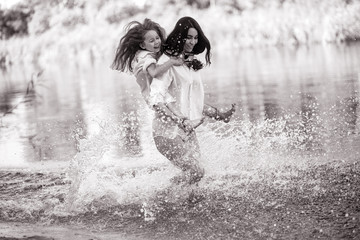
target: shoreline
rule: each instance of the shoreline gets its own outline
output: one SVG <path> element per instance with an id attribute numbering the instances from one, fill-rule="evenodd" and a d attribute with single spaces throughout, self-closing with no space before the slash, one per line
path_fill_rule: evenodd
<path id="1" fill-rule="evenodd" d="M 58 219 L 57 224 L 45 225 L 38 223 L 0 222 L 0 240 L 28 240 L 32 239 L 47 240 L 61 240 L 66 239 L 79 240 L 102 239 L 106 240 L 195 239 L 278 239 L 311 239 L 315 238 L 324 239 L 354 239 L 360 236 L 360 212 L 358 207 L 360 200 L 360 163 L 355 161 L 337 164 L 333 162 L 316 165 L 303 169 L 293 166 L 258 172 L 260 179 L 246 178 L 246 172 L 235 175 L 228 175 L 220 176 L 213 184 L 214 179 L 207 179 L 199 191 L 203 198 L 200 202 L 194 204 L 184 201 L 167 202 L 166 192 L 157 196 L 155 203 L 156 217 L 155 221 L 146 221 L 140 216 L 136 214 L 126 215 L 130 210 L 137 211 L 140 206 L 128 207 L 120 205 L 107 206 L 106 202 L 99 202 L 95 211 L 85 212 L 72 219 Z M 215 185 L 227 186 L 228 191 L 223 191 L 219 188 L 211 188 Z M 66 225 L 78 221 L 82 222 L 81 226 Z"/>
<path id="2" fill-rule="evenodd" d="M 77 227 L 67 226 L 60 225 L 60 226 L 36 224 L 15 222 L 4 222 L 0 221 L 0 240 L 70 240 L 103 240 L 146 240 L 143 238 L 127 236 L 121 233 L 108 231 L 104 232 Z"/>

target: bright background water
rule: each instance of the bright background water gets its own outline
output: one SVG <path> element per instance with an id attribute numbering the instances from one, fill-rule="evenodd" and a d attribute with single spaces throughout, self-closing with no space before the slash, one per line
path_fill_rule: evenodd
<path id="1" fill-rule="evenodd" d="M 135 204 L 140 208 L 145 203 L 151 204 L 159 191 L 167 193 L 168 201 L 177 201 L 182 190 L 170 187 L 171 183 L 169 179 L 179 172 L 155 150 L 151 137 L 151 112 L 145 106 L 133 77 L 110 70 L 111 57 L 101 62 L 86 59 L 79 63 L 66 58 L 65 52 L 56 63 L 51 63 L 43 70 L 37 66 L 15 66 L 1 73 L 0 90 L 0 109 L 2 113 L 0 133 L 0 168 L 9 172 L 1 176 L 8 184 L 3 186 L 1 206 L 3 210 L 1 219 L 57 222 L 70 214 L 70 210 L 84 215 L 79 219 L 86 222 L 88 212 L 96 214 L 99 209 L 108 208 L 102 220 L 107 219 L 106 215 L 116 213 L 109 207 Z M 206 175 L 199 188 L 205 191 L 220 191 L 224 194 L 231 193 L 233 183 L 225 182 L 223 176 L 242 176 L 233 180 L 245 182 L 259 180 L 264 172 L 279 169 L 279 174 L 293 174 L 282 170 L 289 166 L 304 169 L 320 163 L 330 163 L 357 162 L 360 156 L 360 112 L 359 107 L 360 75 L 360 44 L 302 47 L 290 49 L 277 48 L 249 49 L 214 54 L 211 67 L 203 70 L 203 80 L 205 84 L 207 102 L 226 109 L 232 103 L 237 103 L 236 115 L 229 124 L 207 121 L 198 132 Z M 26 89 L 32 78 L 34 86 L 26 95 Z M 17 191 L 25 196 L 16 200 L 12 196 Z M 42 171 L 51 171 L 50 175 L 43 175 Z M 286 179 L 279 180 L 278 184 L 283 184 Z M 127 215 L 119 210 L 119 216 Z M 43 188 L 41 192 L 31 192 Z"/>
<path id="2" fill-rule="evenodd" d="M 21 167 L 51 160 L 68 162 L 76 153 L 76 138 L 84 136 L 88 133 L 100 131 L 102 122 L 123 128 L 123 137 L 119 137 L 117 156 L 143 154 L 148 151 L 144 138 L 149 133 L 149 122 L 143 123 L 144 105 L 137 86 L 132 76 L 115 72 L 109 69 L 111 58 L 101 63 L 90 61 L 85 64 L 75 64 L 60 57 L 58 64 L 50 64 L 34 82 L 36 95 L 25 95 L 30 79 L 43 69 L 35 67 L 22 66 L 25 71 L 20 71 L 15 67 L 3 72 L 0 88 L 1 96 L 0 103 L 2 114 L 15 107 L 12 114 L 1 117 L 0 167 Z M 306 133 L 304 137 L 313 139 L 309 144 L 317 142 L 317 146 L 310 146 L 311 150 L 327 151 L 327 145 L 333 138 L 328 139 L 328 135 L 347 136 L 359 132 L 359 116 L 358 103 L 359 99 L 360 45 L 356 43 L 351 45 L 302 47 L 293 49 L 269 48 L 255 50 L 245 49 L 231 54 L 226 52 L 214 55 L 212 66 L 202 72 L 207 94 L 207 102 L 220 107 L 228 107 L 233 102 L 237 103 L 236 122 L 230 126 L 248 121 L 256 126 L 265 120 L 275 120 L 286 119 L 288 123 L 294 123 L 292 127 Z M 22 103 L 25 99 L 30 101 Z"/>

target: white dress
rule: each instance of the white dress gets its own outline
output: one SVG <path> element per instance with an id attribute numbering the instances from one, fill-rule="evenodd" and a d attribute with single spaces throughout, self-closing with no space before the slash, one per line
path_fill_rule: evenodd
<path id="1" fill-rule="evenodd" d="M 171 67 L 168 71 L 161 76 L 159 78 L 156 82 L 160 81 L 160 83 L 150 87 L 153 95 L 152 98 L 158 101 L 162 98 L 165 104 L 169 99 L 160 95 L 166 92 L 173 97 L 176 107 L 180 110 L 183 115 L 191 120 L 201 119 L 204 105 L 204 88 L 199 71 L 195 71 L 185 65 Z M 154 136 L 163 136 L 169 138 L 174 138 L 178 133 L 178 131 L 183 131 L 178 128 L 176 124 L 170 121 L 164 122 L 156 118 L 153 123 L 153 128 Z M 163 54 L 158 61 L 159 65 L 169 60 L 169 57 Z"/>
<path id="2" fill-rule="evenodd" d="M 200 148 L 195 131 L 190 133 L 186 133 L 181 129 L 173 121 L 164 119 L 162 116 L 156 114 L 153 123 L 153 135 L 155 144 L 159 152 L 172 162 L 176 166 L 182 170 L 182 177 L 189 183 L 194 183 L 199 181 L 204 175 L 204 170 L 201 166 L 200 162 L 201 156 Z M 195 71 L 184 64 L 184 65 L 172 67 L 158 79 L 163 81 L 158 87 L 164 87 L 157 92 L 162 92 L 166 91 L 174 98 L 176 107 L 183 115 L 191 120 L 201 119 L 204 105 L 204 90 L 199 71 Z M 158 61 L 158 65 L 165 62 L 170 58 L 163 54 Z"/>

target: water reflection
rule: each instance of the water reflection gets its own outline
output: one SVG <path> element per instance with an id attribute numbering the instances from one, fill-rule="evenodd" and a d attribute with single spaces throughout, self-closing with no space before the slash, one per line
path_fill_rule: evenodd
<path id="1" fill-rule="evenodd" d="M 349 134 L 354 134 L 356 131 L 356 125 L 358 118 L 358 113 L 357 115 L 359 103 L 359 98 L 356 96 L 350 96 L 352 97 L 345 98 L 344 101 L 344 113 L 345 111 L 344 118 L 344 122 L 346 127 L 348 131 L 346 132 Z"/>
<path id="2" fill-rule="evenodd" d="M 350 134 L 354 134 L 358 131 L 359 127 L 357 125 L 359 120 L 358 120 L 360 113 L 358 109 L 360 97 L 359 79 L 357 79 L 355 75 L 354 77 L 347 80 L 345 79 L 346 85 L 340 85 L 336 86 L 349 94 L 340 96 L 336 104 L 336 109 L 337 115 L 339 119 L 340 124 L 337 125 L 337 130 L 338 134 L 345 136 Z"/>
<path id="3" fill-rule="evenodd" d="M 306 150 L 318 152 L 326 151 L 325 139 L 334 134 L 343 136 L 359 133 L 359 94 L 360 44 L 340 46 L 324 46 L 302 47 L 295 49 L 270 48 L 264 49 L 244 49 L 235 53 L 214 53 L 212 67 L 204 69 L 203 76 L 207 93 L 206 100 L 211 104 L 222 107 L 228 107 L 233 102 L 237 103 L 238 109 L 236 114 L 237 120 L 248 120 L 254 123 L 266 120 L 275 120 L 286 117 L 292 129 L 299 129 L 306 137 L 302 141 Z M 60 160 L 70 160 L 79 150 L 79 140 L 101 130 L 101 122 L 107 121 L 114 126 L 121 126 L 124 134 L 115 147 L 118 154 L 137 155 L 144 152 L 145 137 L 152 135 L 148 125 L 144 126 L 143 116 L 139 112 L 144 106 L 138 87 L 131 75 L 118 73 L 111 70 L 107 62 L 100 63 L 93 57 L 85 58 L 79 55 L 79 60 L 64 61 L 65 53 L 60 61 L 62 66 L 48 64 L 45 68 L 42 78 L 46 80 L 46 87 L 38 89 L 38 93 L 42 96 L 40 105 L 36 96 L 26 94 L 25 76 L 19 78 L 15 68 L 3 74 L 6 81 L 1 83 L 0 111 L 3 115 L 20 98 L 26 98 L 25 103 L 18 108 L 16 114 L 1 116 L 0 138 L 1 156 L 10 149 L 9 144 L 16 147 L 11 147 L 16 152 L 25 149 L 19 158 L 27 161 L 32 159 L 41 160 L 55 159 Z M 5 166 L 11 157 L 7 156 L 0 161 Z"/>
<path id="4" fill-rule="evenodd" d="M 264 89 L 264 113 L 265 119 L 276 119 L 282 116 L 283 115 L 281 112 L 281 108 L 278 102 L 277 96 L 277 90 L 278 86 L 275 84 L 265 84 Z"/>
<path id="5" fill-rule="evenodd" d="M 0 145 L 1 153 L 1 157 L 4 159 L 10 159 L 14 162 L 20 162 L 24 159 L 37 159 L 35 148 L 32 141 L 38 132 L 37 125 L 37 97 L 33 88 L 28 88 L 32 85 L 30 83 L 25 94 L 13 89 L 4 93 L 2 101 L 2 110 L 0 122 L 1 136 L 1 140 L 4 140 L 5 145 Z"/>
<path id="6" fill-rule="evenodd" d="M 323 151 L 322 144 L 323 140 L 321 135 L 322 131 L 321 126 L 322 126 L 319 106 L 319 102 L 318 100 L 311 91 L 305 91 L 301 93 L 301 105 L 300 107 L 301 111 L 301 115 L 300 130 L 305 134 L 301 135 L 306 137 L 301 141 L 305 145 L 305 149 L 309 151 Z M 313 86 L 312 84 L 309 86 L 310 90 Z"/>

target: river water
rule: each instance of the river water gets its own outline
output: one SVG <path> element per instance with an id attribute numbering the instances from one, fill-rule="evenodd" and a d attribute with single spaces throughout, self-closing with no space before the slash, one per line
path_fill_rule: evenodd
<path id="1" fill-rule="evenodd" d="M 180 229 L 196 234 L 198 230 L 185 227 L 185 223 L 193 224 L 203 218 L 192 216 L 193 211 L 207 212 L 206 219 L 212 214 L 209 208 L 196 206 L 198 210 L 173 209 L 187 201 L 190 192 L 200 191 L 199 196 L 203 197 L 220 195 L 246 194 L 235 187 L 241 184 L 267 181 L 261 177 L 266 173 L 277 173 L 275 182 L 290 181 L 292 175 L 286 169 L 306 170 L 321 164 L 337 165 L 358 162 L 360 158 L 360 112 L 359 108 L 360 90 L 360 43 L 351 44 L 286 48 L 244 49 L 231 52 L 214 53 L 211 66 L 203 70 L 202 74 L 206 92 L 206 102 L 225 109 L 236 103 L 236 113 L 229 124 L 215 122 L 209 119 L 199 128 L 198 133 L 206 176 L 196 189 L 174 185 L 170 179 L 180 172 L 155 150 L 151 137 L 151 124 L 152 112 L 145 106 L 133 77 L 127 74 L 112 71 L 109 67 L 112 59 L 98 60 L 94 59 L 77 61 L 60 56 L 56 63 L 13 66 L 1 72 L 0 91 L 0 210 L 0 221 L 5 222 L 22 222 L 56 226 L 71 225 L 99 231 L 104 229 L 129 234 L 128 239 L 135 236 L 146 239 L 190 239 L 175 232 Z M 213 228 L 203 226 L 200 238 L 215 239 L 222 236 L 212 232 Z M 173 221 L 172 229 L 161 228 L 167 218 Z M 219 221 L 215 228 L 222 228 Z"/>

